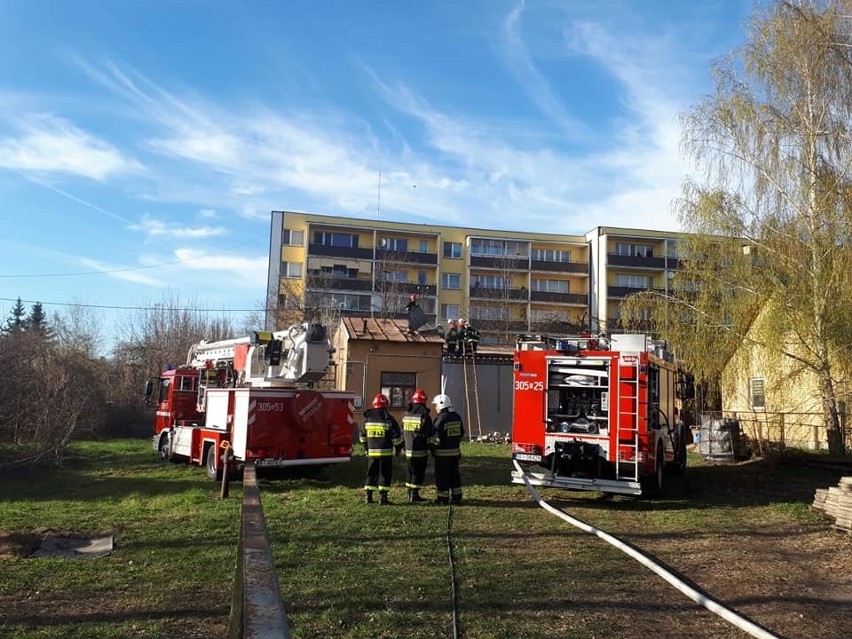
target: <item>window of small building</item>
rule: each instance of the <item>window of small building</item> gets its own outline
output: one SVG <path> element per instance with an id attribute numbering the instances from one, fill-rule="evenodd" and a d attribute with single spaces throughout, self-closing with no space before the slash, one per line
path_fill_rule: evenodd
<path id="1" fill-rule="evenodd" d="M 391 408 L 407 408 L 411 397 L 416 389 L 416 373 L 381 372 L 381 392 L 388 398 Z"/>
<path id="2" fill-rule="evenodd" d="M 749 392 L 750 404 L 753 410 L 765 410 L 765 382 L 764 378 L 751 378 L 749 381 Z"/>

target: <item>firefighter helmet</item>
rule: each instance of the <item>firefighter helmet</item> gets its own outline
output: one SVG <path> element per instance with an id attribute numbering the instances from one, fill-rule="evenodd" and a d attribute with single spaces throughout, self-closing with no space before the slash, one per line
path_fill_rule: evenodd
<path id="1" fill-rule="evenodd" d="M 411 402 L 417 404 L 426 404 L 428 400 L 428 397 L 424 390 L 418 388 L 414 393 L 411 398 Z"/>
<path id="2" fill-rule="evenodd" d="M 388 398 L 382 393 L 377 393 L 372 401 L 372 407 L 377 409 L 384 408 L 388 408 L 389 404 Z"/>
<path id="3" fill-rule="evenodd" d="M 432 402 L 436 407 L 438 411 L 444 410 L 446 408 L 453 409 L 453 403 L 451 399 L 448 395 L 444 394 L 440 394 L 435 396 Z"/>

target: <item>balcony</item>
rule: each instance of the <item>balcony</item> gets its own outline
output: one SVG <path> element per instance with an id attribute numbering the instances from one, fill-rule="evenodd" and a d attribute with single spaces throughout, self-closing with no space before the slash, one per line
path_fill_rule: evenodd
<path id="1" fill-rule="evenodd" d="M 318 276 L 309 276 L 306 284 L 309 289 L 314 290 L 323 289 L 341 291 L 350 291 L 367 292 L 372 290 L 372 283 L 371 279 L 328 276 L 324 275 Z"/>
<path id="2" fill-rule="evenodd" d="M 315 244 L 308 244 L 308 256 L 337 257 L 351 259 L 373 260 L 373 250 L 369 248 L 343 247 Z"/>
<path id="3" fill-rule="evenodd" d="M 508 289 L 502 288 L 495 288 L 479 286 L 472 286 L 469 290 L 469 295 L 471 299 L 499 300 L 502 301 L 506 300 L 515 301 L 526 301 L 529 299 L 527 289 L 523 288 L 518 289 L 512 288 Z"/>
<path id="4" fill-rule="evenodd" d="M 486 256 L 470 255 L 470 267 L 475 268 L 497 269 L 504 271 L 513 271 L 520 270 L 525 272 L 529 270 L 529 259 L 525 257 L 495 256 Z"/>
<path id="5" fill-rule="evenodd" d="M 678 258 L 674 257 L 650 257 L 621 255 L 610 253 L 607 258 L 609 266 L 619 266 L 635 268 L 645 268 L 659 270 L 667 269 L 672 270 L 676 270 L 680 268 L 680 263 Z"/>
<path id="6" fill-rule="evenodd" d="M 562 273 L 569 273 L 581 275 L 588 275 L 588 262 L 556 262 L 552 261 L 532 260 L 530 270 L 535 271 L 540 271 Z"/>
<path id="7" fill-rule="evenodd" d="M 436 253 L 429 253 L 405 251 L 394 251 L 382 249 L 377 249 L 375 256 L 377 261 L 390 263 L 426 265 L 437 266 L 438 262 L 438 257 Z"/>
<path id="8" fill-rule="evenodd" d="M 630 295 L 646 291 L 655 291 L 664 294 L 665 290 L 664 289 L 616 286 L 608 286 L 607 295 L 608 298 L 614 298 L 621 299 Z"/>
<path id="9" fill-rule="evenodd" d="M 528 325 L 526 321 L 518 320 L 479 319 L 471 318 L 470 323 L 478 330 L 482 332 L 507 332 L 518 333 L 528 330 Z"/>
<path id="10" fill-rule="evenodd" d="M 437 292 L 436 285 L 421 284 L 405 282 L 384 282 L 378 279 L 373 290 L 376 292 L 391 292 L 395 294 L 403 294 L 407 295 L 414 294 L 426 297 L 434 297 Z"/>
<path id="11" fill-rule="evenodd" d="M 579 305 L 588 305 L 588 295 L 584 293 L 562 293 L 542 291 L 531 291 L 530 296 L 530 300 L 534 302 L 561 303 Z"/>

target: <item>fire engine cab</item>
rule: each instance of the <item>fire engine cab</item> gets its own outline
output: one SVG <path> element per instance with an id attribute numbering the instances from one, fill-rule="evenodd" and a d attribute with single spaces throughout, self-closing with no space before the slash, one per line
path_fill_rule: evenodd
<path id="1" fill-rule="evenodd" d="M 334 350 L 329 343 L 324 325 L 308 323 L 277 332 L 257 332 L 249 336 L 214 342 L 201 341 L 190 348 L 185 366 L 165 371 L 146 385 L 146 396 L 156 402 L 153 446 L 166 461 L 184 460 L 204 466 L 210 479 L 221 479 L 224 452 L 229 449 L 235 472 L 249 461 L 260 467 L 285 467 L 339 463 L 351 460 L 354 428 L 354 395 L 348 392 L 314 389 L 315 383 L 323 377 L 332 364 L 331 357 Z"/>
<path id="2" fill-rule="evenodd" d="M 693 386 L 692 377 L 680 371 L 663 342 L 652 340 L 641 334 L 620 334 L 607 337 L 576 336 L 556 337 L 523 335 L 519 337 L 514 355 L 514 412 L 512 432 L 512 453 L 533 485 L 634 495 L 657 495 L 662 491 L 666 473 L 682 474 L 686 467 L 687 429 L 678 417 L 678 401 L 691 398 Z M 512 482 L 523 483 L 519 473 L 513 472 Z"/>

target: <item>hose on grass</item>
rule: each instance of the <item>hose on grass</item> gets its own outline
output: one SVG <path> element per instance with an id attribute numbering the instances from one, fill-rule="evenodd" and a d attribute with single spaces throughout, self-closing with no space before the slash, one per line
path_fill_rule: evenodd
<path id="1" fill-rule="evenodd" d="M 784 639 L 784 637 L 775 634 L 714 599 L 707 593 L 691 586 L 674 574 L 651 556 L 610 534 L 589 524 L 571 516 L 545 502 L 532 485 L 517 460 L 512 460 L 516 469 L 534 500 L 544 509 L 587 533 L 592 534 L 612 545 L 651 570 L 690 599 L 753 637 L 760 639 Z"/>
<path id="2" fill-rule="evenodd" d="M 455 561 L 452 543 L 452 519 L 453 511 L 451 503 L 447 511 L 447 519 L 446 542 L 450 569 L 451 585 L 451 606 L 453 633 L 453 639 L 458 639 L 459 635 L 458 620 L 457 595 L 457 582 Z"/>

